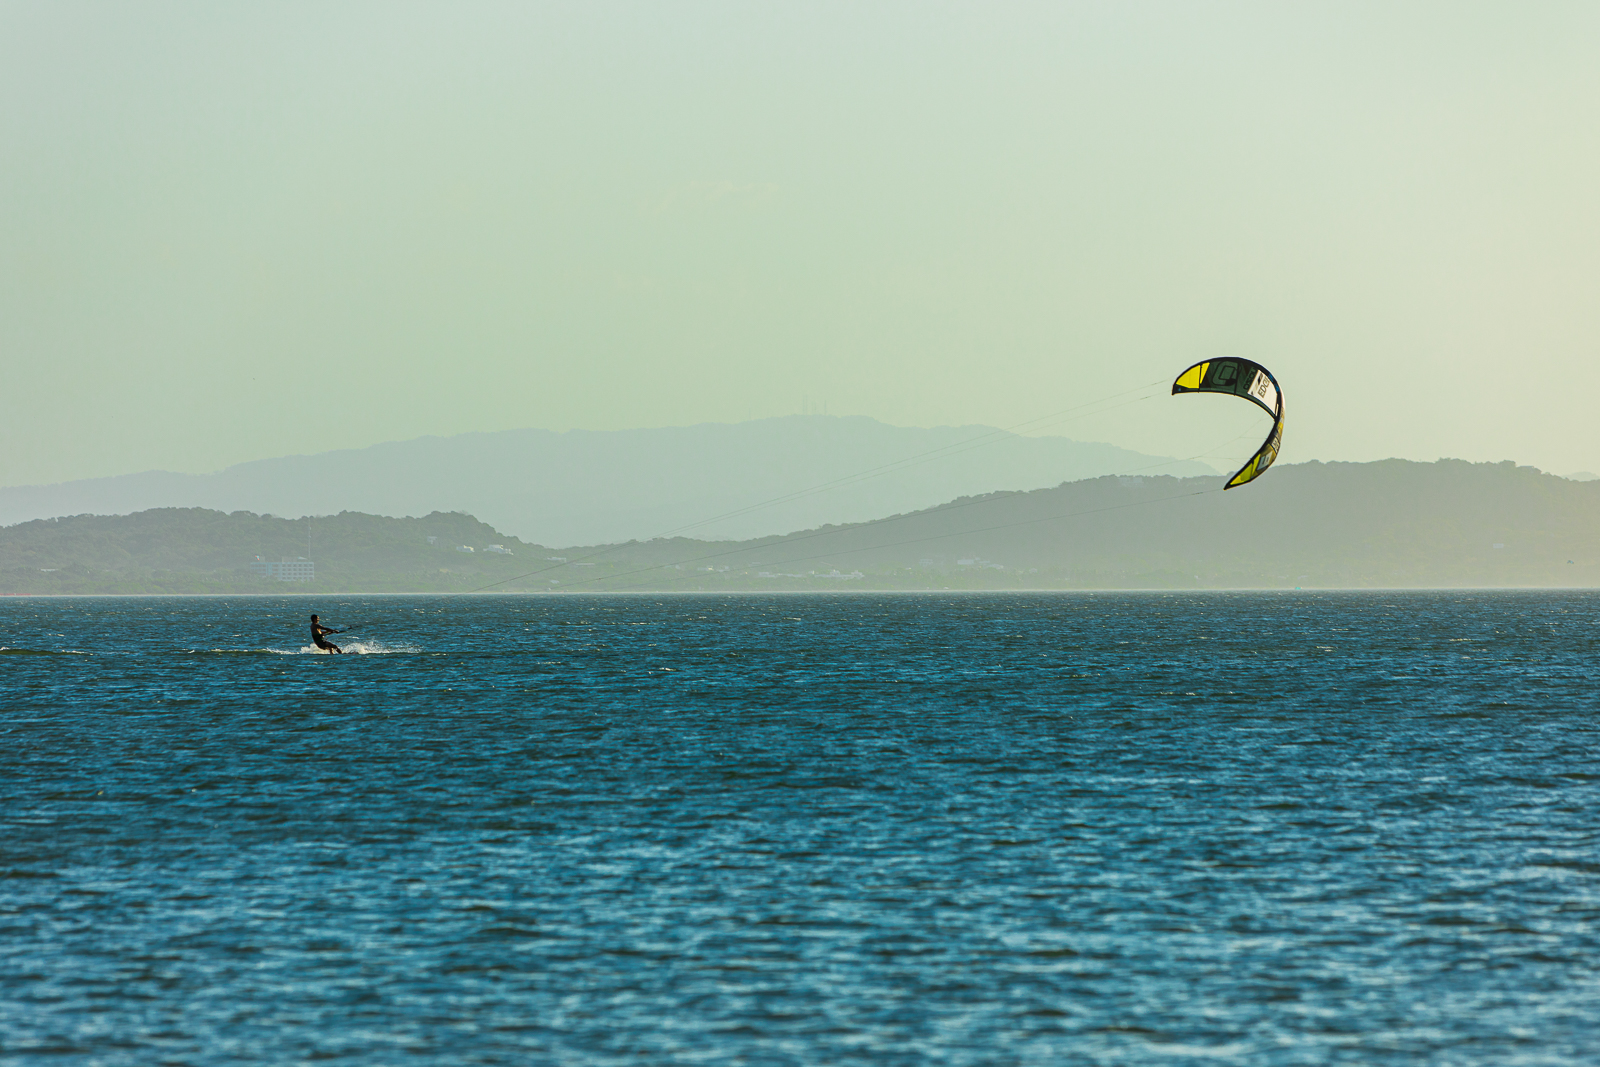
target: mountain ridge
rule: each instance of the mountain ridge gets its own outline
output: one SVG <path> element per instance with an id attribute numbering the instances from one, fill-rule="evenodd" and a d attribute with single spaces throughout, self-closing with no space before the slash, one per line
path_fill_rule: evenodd
<path id="1" fill-rule="evenodd" d="M 0 525 L 75 514 L 125 514 L 161 507 L 203 507 L 226 512 L 245 510 L 294 517 L 354 510 L 399 517 L 462 510 L 529 541 L 562 545 L 642 538 L 691 528 L 705 537 L 745 538 L 877 517 L 889 511 L 915 510 L 972 492 L 1039 488 L 1101 474 L 1155 467 L 1181 474 L 1214 474 L 1210 466 L 1059 437 L 1024 437 L 991 427 L 894 427 L 868 418 L 815 415 L 627 431 L 512 430 L 415 439 L 331 452 L 251 461 L 205 476 L 156 471 L 51 485 L 0 488 Z"/>
<path id="2" fill-rule="evenodd" d="M 689 591 L 861 589 L 972 589 L 1475 588 L 1600 586 L 1600 482 L 1576 482 L 1510 463 L 1377 461 L 1281 465 L 1251 486 L 1223 493 L 1221 477 L 1105 476 L 1039 490 L 998 492 L 959 498 L 934 507 L 784 536 L 716 541 L 680 536 L 562 549 L 522 541 L 466 514 L 437 512 L 417 519 L 349 513 L 297 520 L 195 509 L 159 509 L 128 516 L 79 516 L 0 527 L 0 593 L 229 592 Z M 315 556 L 317 582 L 299 586 L 249 574 L 251 560 Z"/>

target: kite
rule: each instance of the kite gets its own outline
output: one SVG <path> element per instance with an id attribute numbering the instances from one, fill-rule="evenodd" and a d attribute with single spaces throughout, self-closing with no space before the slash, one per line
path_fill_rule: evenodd
<path id="1" fill-rule="evenodd" d="M 1232 477 L 1223 488 L 1228 489 L 1248 483 L 1263 474 L 1276 459 L 1281 446 L 1284 409 L 1282 393 L 1274 376 L 1263 367 L 1251 360 L 1230 358 L 1197 363 L 1183 372 L 1173 383 L 1172 394 L 1206 392 L 1235 395 L 1255 403 L 1273 417 L 1273 423 L 1265 441 L 1252 457 Z"/>

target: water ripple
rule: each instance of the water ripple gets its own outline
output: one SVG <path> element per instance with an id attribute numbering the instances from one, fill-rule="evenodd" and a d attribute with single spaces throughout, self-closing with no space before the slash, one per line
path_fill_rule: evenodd
<path id="1" fill-rule="evenodd" d="M 10 631 L 49 635 L 60 651 L 6 649 L 0 686 L 0 1048 L 8 1062 L 231 1064 L 341 1058 L 353 1063 L 1172 1064 L 1580 1064 L 1600 1045 L 1599 596 L 1583 593 L 1206 594 L 1202 595 L 330 598 L 318 610 L 363 621 L 365 656 L 304 656 L 297 598 L 12 599 L 0 605 Z"/>

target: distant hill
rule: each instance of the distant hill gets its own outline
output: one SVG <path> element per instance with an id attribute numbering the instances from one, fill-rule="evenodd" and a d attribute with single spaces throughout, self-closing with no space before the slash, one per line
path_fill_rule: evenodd
<path id="1" fill-rule="evenodd" d="M 1248 487 L 1220 493 L 1220 478 L 1107 477 L 1026 493 L 991 494 L 876 523 L 817 531 L 803 541 L 752 543 L 718 561 L 737 566 L 759 557 L 767 570 L 802 571 L 821 561 L 833 567 L 888 575 L 895 569 L 957 577 L 993 564 L 992 584 L 1005 575 L 1021 584 L 1061 585 L 1091 587 L 1429 587 L 1600 586 L 1600 482 L 1575 482 L 1509 463 L 1477 464 L 1448 460 L 1428 464 L 1391 460 L 1379 462 L 1283 465 Z"/>
<path id="2" fill-rule="evenodd" d="M 301 521 L 188 508 L 34 521 L 0 529 L 0 592 L 254 592 L 535 590 L 756 590 L 881 589 L 1294 588 L 1600 586 L 1600 482 L 1576 482 L 1510 464 L 1388 462 L 1282 465 L 1249 487 L 1222 493 L 1221 478 L 1103 477 L 1036 491 L 987 494 L 869 522 L 823 527 L 787 537 L 721 542 L 676 538 L 558 550 L 521 541 L 467 515 L 437 513 L 418 518 L 387 518 L 351 512 Z M 256 557 L 315 559 L 317 581 L 299 585 L 253 574 L 248 563 Z"/>
<path id="3" fill-rule="evenodd" d="M 156 508 L 202 508 L 295 517 L 355 511 L 404 517 L 457 511 L 477 516 L 503 531 L 546 544 L 567 545 L 645 538 L 678 531 L 709 538 L 746 538 L 930 507 L 961 495 L 1038 488 L 1105 474 L 1149 470 L 1178 475 L 1214 474 L 1210 466 L 1057 437 L 1022 437 L 986 426 L 903 428 L 862 417 L 794 416 L 739 423 L 611 432 L 522 430 L 415 439 L 365 448 L 244 463 L 209 476 L 154 472 L 49 485 L 0 489 L 0 525 L 78 514 L 126 514 Z M 774 506 L 746 509 L 797 493 Z"/>
<path id="4" fill-rule="evenodd" d="M 126 516 L 77 516 L 28 522 L 0 529 L 0 593 L 188 593 L 338 591 L 398 592 L 463 591 L 540 566 L 541 550 L 504 535 L 468 515 L 437 513 L 417 518 L 394 518 L 347 512 L 332 516 L 290 520 L 244 512 L 226 513 L 197 509 L 152 509 Z M 286 582 L 253 573 L 250 565 L 259 558 L 264 562 L 313 560 L 316 579 L 310 583 Z"/>

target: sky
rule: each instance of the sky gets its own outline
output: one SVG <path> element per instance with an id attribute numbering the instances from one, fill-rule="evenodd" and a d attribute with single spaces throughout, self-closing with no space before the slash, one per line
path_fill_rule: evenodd
<path id="1" fill-rule="evenodd" d="M 1167 397 L 1165 384 L 1193 361 L 1233 354 L 1265 363 L 1283 384 L 1287 412 L 1282 462 L 1452 457 L 1531 464 L 1557 473 L 1600 469 L 1591 397 L 1600 389 L 1600 9 L 1593 3 L 592 3 L 0 3 L 0 485 L 38 484 L 155 469 L 203 473 L 248 460 L 477 430 L 663 427 L 822 411 L 912 426 L 984 424 L 1107 442 L 1150 454 L 1197 455 L 1255 415 L 1224 398 Z"/>

